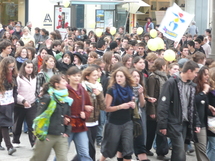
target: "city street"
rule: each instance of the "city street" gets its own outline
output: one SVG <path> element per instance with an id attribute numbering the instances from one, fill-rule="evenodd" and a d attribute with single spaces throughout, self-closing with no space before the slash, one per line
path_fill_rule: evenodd
<path id="1" fill-rule="evenodd" d="M 28 139 L 28 135 L 24 133 L 22 133 L 21 138 L 21 143 L 23 146 L 24 147 L 17 148 L 17 152 L 15 153 L 11 156 L 8 155 L 6 150 L 2 151 L 0 151 L 0 161 L 29 161 L 29 160 L 32 155 L 33 151 L 31 147 Z M 68 155 L 68 161 L 72 160 L 73 157 L 76 153 L 75 149 L 74 144 L 70 144 L 73 145 L 70 148 Z M 187 161 L 196 161 L 196 158 L 194 153 L 191 155 L 187 155 Z M 53 161 L 54 156 L 54 152 L 53 150 L 48 160 L 49 161 Z M 99 159 L 100 153 L 100 149 L 101 148 L 97 147 L 97 159 Z M 152 161 L 156 161 L 156 154 L 155 156 L 150 157 L 148 158 Z M 106 159 L 109 161 L 116 161 L 116 158 L 111 158 L 113 159 Z M 171 150 L 167 156 L 170 157 Z M 133 161 L 136 161 L 135 157 L 133 157 Z M 2 146 L 6 147 L 5 146 L 4 143 L 3 141 Z"/>

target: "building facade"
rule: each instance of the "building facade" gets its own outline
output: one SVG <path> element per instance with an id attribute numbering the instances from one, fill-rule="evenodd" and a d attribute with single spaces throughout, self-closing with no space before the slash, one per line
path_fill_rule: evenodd
<path id="1" fill-rule="evenodd" d="M 93 4 L 89 3 L 83 4 L 84 3 L 78 4 L 76 0 L 76 4 L 70 5 L 70 11 L 68 11 L 70 20 L 69 25 L 73 27 L 82 28 L 86 28 L 88 31 L 93 30 L 96 28 L 102 28 L 104 29 L 108 26 L 113 26 L 118 27 L 122 26 L 126 27 L 131 30 L 131 28 L 138 25 L 143 26 L 146 22 L 146 17 L 151 17 L 155 24 L 159 24 L 162 17 L 165 13 L 165 10 L 175 2 L 184 10 L 190 13 L 195 14 L 194 20 L 195 20 L 200 32 L 200 34 L 204 34 L 204 30 L 211 27 L 212 17 L 212 0 L 142 0 L 146 3 L 150 5 L 149 7 L 140 7 L 137 13 L 129 13 L 123 5 L 125 4 Z M 50 31 L 53 31 L 57 25 L 54 22 L 59 21 L 59 17 L 60 16 L 56 17 L 56 8 L 55 8 L 58 4 L 53 2 L 53 0 L 0 0 L 0 23 L 7 25 L 12 21 L 22 21 L 23 26 L 29 21 L 31 21 L 34 29 L 36 27 L 45 28 Z M 96 21 L 95 28 L 90 24 L 92 21 Z"/>

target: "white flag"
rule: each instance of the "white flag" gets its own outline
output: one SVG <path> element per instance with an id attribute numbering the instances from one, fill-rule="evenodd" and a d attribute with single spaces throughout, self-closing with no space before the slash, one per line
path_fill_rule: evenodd
<path id="1" fill-rule="evenodd" d="M 190 14 L 182 10 L 178 5 L 174 3 L 173 6 L 168 8 L 164 17 L 158 30 L 163 33 L 163 35 L 169 39 L 174 40 L 172 41 L 178 42 L 180 41 L 183 35 L 187 29 L 192 20 L 194 16 L 193 14 Z"/>

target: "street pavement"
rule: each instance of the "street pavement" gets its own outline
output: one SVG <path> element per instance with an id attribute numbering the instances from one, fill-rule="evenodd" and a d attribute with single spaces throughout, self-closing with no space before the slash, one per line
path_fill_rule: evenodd
<path id="1" fill-rule="evenodd" d="M 28 139 L 28 135 L 24 133 L 22 133 L 20 141 L 23 146 L 19 148 L 17 148 L 17 152 L 15 152 L 12 156 L 8 155 L 6 150 L 2 151 L 0 151 L 0 161 L 29 161 L 33 153 L 33 151 L 31 147 Z M 68 153 L 68 161 L 71 161 L 74 156 L 76 153 L 76 151 L 73 143 L 72 143 Z M 192 155 L 187 155 L 187 161 L 196 161 L 195 153 L 192 153 Z M 53 149 L 48 160 L 49 161 L 53 161 L 54 156 L 54 152 Z M 152 161 L 157 161 L 156 156 L 156 154 L 153 155 L 155 156 L 149 157 L 148 158 Z M 100 148 L 98 147 L 96 148 L 97 152 L 97 159 L 99 159 L 100 155 Z M 107 161 L 117 161 L 116 157 L 111 159 L 107 159 Z M 166 156 L 170 157 L 171 150 L 170 150 L 168 155 Z M 135 157 L 134 156 L 132 161 L 136 161 Z M 2 146 L 6 147 L 3 141 Z"/>

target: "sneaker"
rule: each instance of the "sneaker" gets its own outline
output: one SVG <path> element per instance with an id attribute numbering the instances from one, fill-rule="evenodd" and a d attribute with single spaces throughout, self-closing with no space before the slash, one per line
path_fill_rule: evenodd
<path id="1" fill-rule="evenodd" d="M 12 144 L 14 148 L 19 148 L 23 146 L 19 143 L 14 143 Z"/>
<path id="2" fill-rule="evenodd" d="M 10 148 L 8 151 L 8 155 L 12 155 L 15 151 L 16 153 L 16 149 L 14 148 Z"/>
<path id="3" fill-rule="evenodd" d="M 155 155 L 154 154 L 154 153 L 150 151 L 146 151 L 146 155 L 151 156 Z"/>
<path id="4" fill-rule="evenodd" d="M 5 148 L 0 145 L 0 150 L 5 150 Z"/>
<path id="5" fill-rule="evenodd" d="M 165 156 L 160 155 L 158 156 L 157 157 L 158 160 L 169 161 L 171 159 Z"/>

